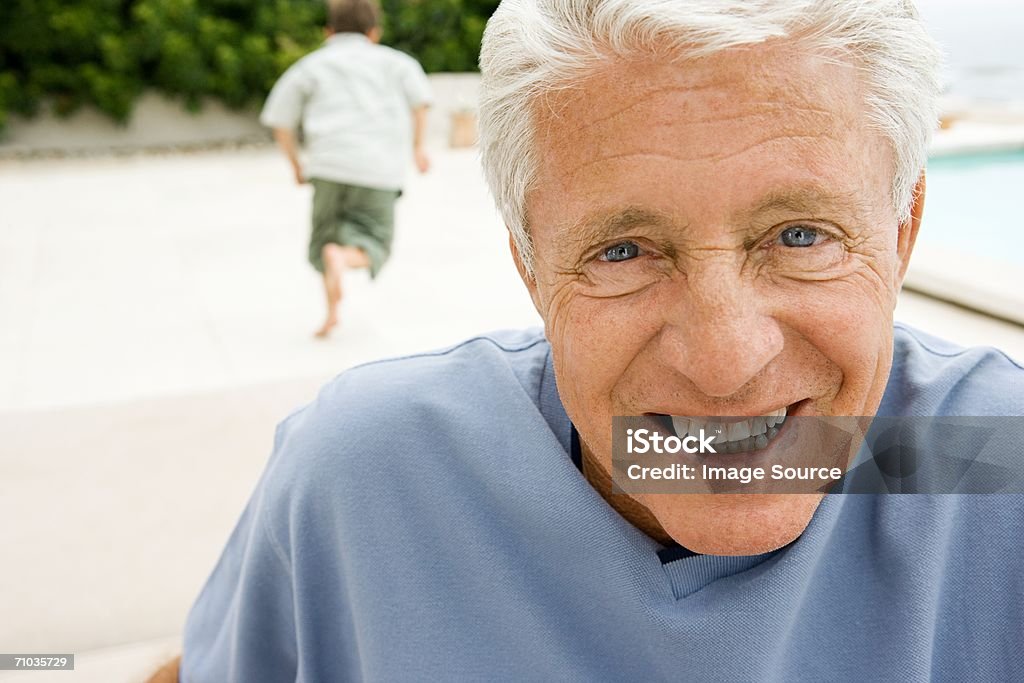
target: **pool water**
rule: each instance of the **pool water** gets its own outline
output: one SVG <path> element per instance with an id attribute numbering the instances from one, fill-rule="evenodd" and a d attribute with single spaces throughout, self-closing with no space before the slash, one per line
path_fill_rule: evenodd
<path id="1" fill-rule="evenodd" d="M 1002 152 L 941 156 L 930 159 L 927 174 L 927 191 L 924 216 L 918 244 L 952 249 L 991 259 L 1024 266 L 1024 150 Z"/>

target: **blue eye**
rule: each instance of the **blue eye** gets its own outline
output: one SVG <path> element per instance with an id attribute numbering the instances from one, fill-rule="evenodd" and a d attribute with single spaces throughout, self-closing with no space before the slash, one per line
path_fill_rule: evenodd
<path id="1" fill-rule="evenodd" d="M 787 247 L 808 247 L 813 246 L 816 242 L 819 234 L 817 230 L 804 226 L 795 226 L 786 229 L 780 234 L 779 239 L 782 244 Z"/>
<path id="2" fill-rule="evenodd" d="M 635 258 L 639 255 L 639 247 L 636 243 L 630 242 L 624 242 L 608 248 L 603 252 L 603 260 L 611 262 L 620 262 L 629 260 Z"/>

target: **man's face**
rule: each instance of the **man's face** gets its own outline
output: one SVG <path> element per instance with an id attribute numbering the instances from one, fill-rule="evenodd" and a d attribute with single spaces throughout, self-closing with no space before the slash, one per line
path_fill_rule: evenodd
<path id="1" fill-rule="evenodd" d="M 863 93 L 852 68 L 774 48 L 758 47 L 679 65 L 654 62 L 611 63 L 571 89 L 538 102 L 538 178 L 526 204 L 535 250 L 535 280 L 526 279 L 551 341 L 560 399 L 580 433 L 587 465 L 610 472 L 612 415 L 757 416 L 786 408 L 789 415 L 871 415 L 878 408 L 892 360 L 892 312 L 916 225 L 899 226 L 891 203 L 892 155 L 883 138 L 867 129 Z M 631 504 L 672 539 L 697 552 L 750 555 L 780 547 L 803 532 L 821 495 L 657 495 L 635 496 Z"/>

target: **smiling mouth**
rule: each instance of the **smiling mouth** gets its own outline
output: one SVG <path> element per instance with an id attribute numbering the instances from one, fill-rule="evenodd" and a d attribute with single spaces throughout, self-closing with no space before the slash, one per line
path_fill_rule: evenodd
<path id="1" fill-rule="evenodd" d="M 700 438 L 702 429 L 705 437 L 709 435 L 714 437 L 713 443 L 718 453 L 734 454 L 755 452 L 766 449 L 779 435 L 791 410 L 795 408 L 797 404 L 786 406 L 765 415 L 742 418 L 731 418 L 717 419 L 713 417 L 702 418 L 675 416 L 665 416 L 671 423 L 677 437 L 682 439 L 689 435 Z"/>

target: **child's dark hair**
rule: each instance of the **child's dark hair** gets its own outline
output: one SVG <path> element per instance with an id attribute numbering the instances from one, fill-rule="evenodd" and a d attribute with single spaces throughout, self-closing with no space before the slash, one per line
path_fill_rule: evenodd
<path id="1" fill-rule="evenodd" d="M 335 33 L 356 33 L 365 34 L 379 25 L 379 8 L 374 0 L 327 0 L 327 27 Z"/>

